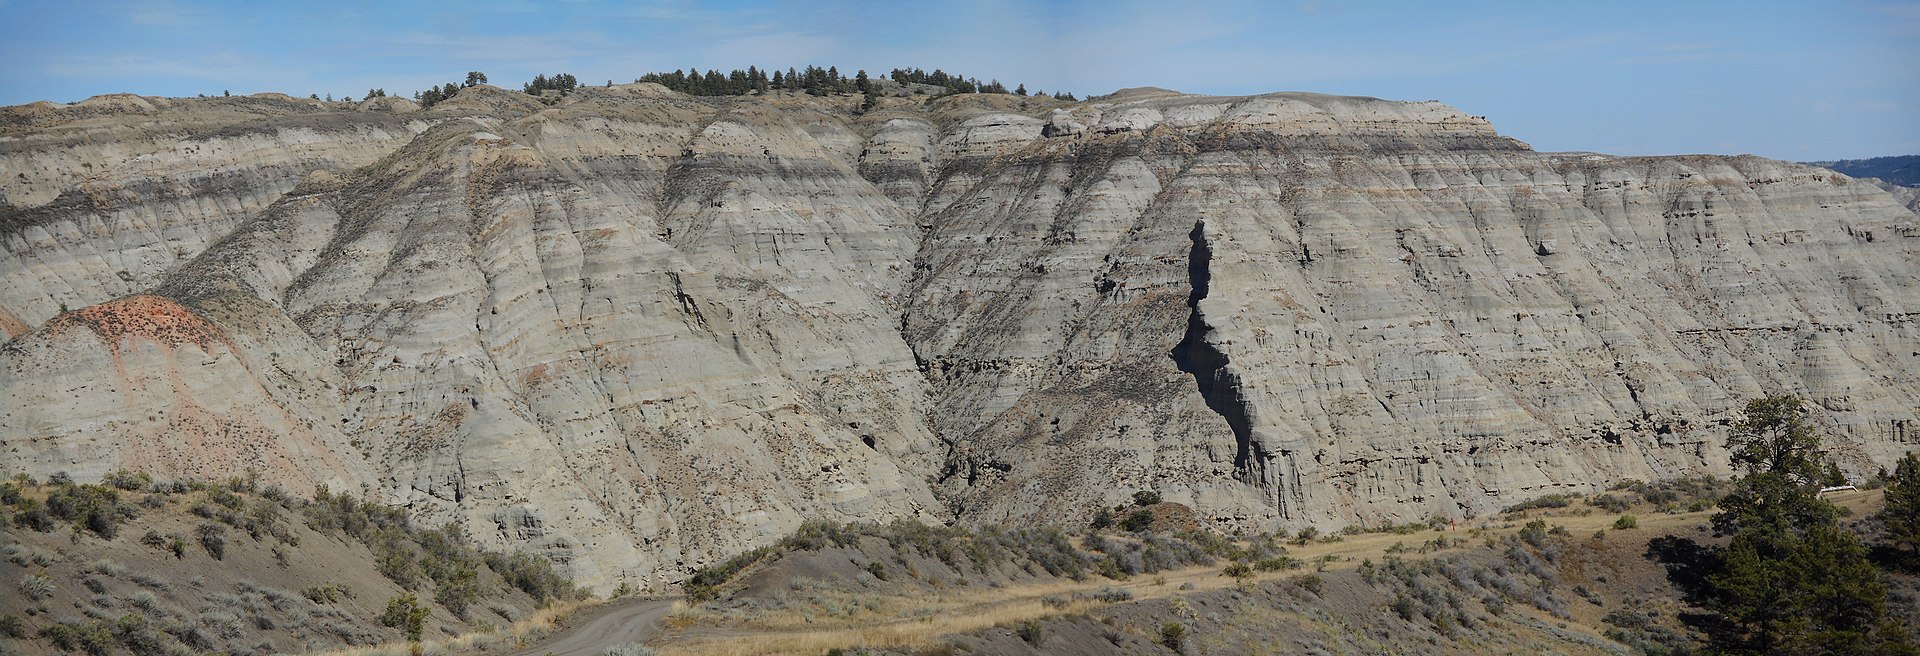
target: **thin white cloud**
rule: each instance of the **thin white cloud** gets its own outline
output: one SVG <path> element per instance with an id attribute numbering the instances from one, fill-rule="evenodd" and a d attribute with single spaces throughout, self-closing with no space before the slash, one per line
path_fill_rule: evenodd
<path id="1" fill-rule="evenodd" d="M 1920 37 L 1920 3 L 1899 3 L 1874 7 L 1874 12 L 1881 16 L 1880 29 L 1890 34 L 1901 36 Z"/>
<path id="2" fill-rule="evenodd" d="M 207 18 L 209 14 L 205 8 L 184 5 L 174 2 L 134 2 L 125 4 L 116 11 L 119 16 L 136 25 L 151 27 L 175 27 L 196 24 Z"/>
<path id="3" fill-rule="evenodd" d="M 400 56 L 431 57 L 444 60 L 482 62 L 515 61 L 561 61 L 592 56 L 603 52 L 611 47 L 603 34 L 596 32 L 578 32 L 500 36 L 482 35 L 454 35 L 417 31 L 400 34 L 384 45 L 383 56 Z"/>
<path id="4" fill-rule="evenodd" d="M 271 70 L 254 59 L 232 51 L 187 58 L 181 58 L 158 52 L 125 52 L 121 53 L 81 56 L 57 59 L 49 63 L 44 70 L 50 74 L 95 79 L 118 79 L 132 77 L 163 75 L 214 81 L 244 79 Z"/>
<path id="5" fill-rule="evenodd" d="M 697 65 L 707 68 L 743 68 L 756 65 L 777 66 L 783 63 L 802 62 L 829 64 L 846 55 L 838 38 L 803 32 L 784 32 L 744 35 L 721 39 L 712 46 L 702 49 Z"/>

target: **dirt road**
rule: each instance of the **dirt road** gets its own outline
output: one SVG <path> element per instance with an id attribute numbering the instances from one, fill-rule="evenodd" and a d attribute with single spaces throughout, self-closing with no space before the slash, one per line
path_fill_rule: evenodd
<path id="1" fill-rule="evenodd" d="M 610 647 L 646 641 L 658 633 L 673 604 L 673 599 L 631 599 L 608 603 L 588 611 L 572 621 L 570 627 L 556 632 L 546 640 L 509 656 L 601 656 Z"/>

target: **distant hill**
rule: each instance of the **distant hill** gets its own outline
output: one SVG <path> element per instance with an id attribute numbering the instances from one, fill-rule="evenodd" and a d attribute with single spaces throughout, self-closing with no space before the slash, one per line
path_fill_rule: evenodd
<path id="1" fill-rule="evenodd" d="M 1831 169 L 1855 178 L 1877 178 L 1892 184 L 1909 187 L 1920 187 L 1920 155 L 1881 157 L 1866 159 L 1806 162 L 1808 164 Z"/>

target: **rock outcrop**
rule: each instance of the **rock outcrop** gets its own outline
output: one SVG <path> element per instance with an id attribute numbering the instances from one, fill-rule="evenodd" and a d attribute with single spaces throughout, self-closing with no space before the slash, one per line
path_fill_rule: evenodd
<path id="1" fill-rule="evenodd" d="M 1862 178 L 1861 180 L 1880 188 L 1887 192 L 1908 209 L 1920 213 L 1920 187 L 1904 186 L 1893 184 L 1877 178 Z"/>
<path id="2" fill-rule="evenodd" d="M 373 161 L 408 141 L 427 124 L 388 111 L 357 112 L 319 101 L 270 96 L 172 99 L 116 94 L 61 107 L 46 103 L 0 109 L 0 210 L 0 332 L 15 338 L 23 326 L 39 325 L 63 310 L 149 289 L 167 272 L 193 258 L 249 216 L 259 213 L 314 171 L 344 172 Z"/>
<path id="3" fill-rule="evenodd" d="M 482 85 L 423 111 L 404 101 L 344 105 L 284 98 L 161 99 L 124 96 L 0 111 L 1 233 L 0 468 L 96 476 L 119 466 L 200 478 L 256 470 L 287 485 L 360 489 L 436 521 L 463 521 L 477 540 L 542 549 L 591 585 L 666 585 L 694 566 L 773 539 L 806 518 L 1080 522 L 1092 508 L 1151 487 L 1216 526 L 1266 529 L 1471 515 L 1544 493 L 1722 470 L 1725 424 L 1745 397 L 1790 392 L 1811 399 L 1846 470 L 1870 473 L 1920 442 L 1920 230 L 1914 214 L 1880 189 L 1821 169 L 1749 157 L 1633 158 L 1538 152 L 1443 104 L 1297 94 L 1221 98 L 1142 88 L 1079 103 L 1000 95 L 888 100 L 863 114 L 854 98 L 688 98 L 649 84 L 583 89 L 553 105 Z"/>

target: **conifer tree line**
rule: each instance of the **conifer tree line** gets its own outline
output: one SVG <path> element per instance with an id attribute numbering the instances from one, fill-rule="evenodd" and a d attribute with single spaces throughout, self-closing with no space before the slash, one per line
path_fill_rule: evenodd
<path id="1" fill-rule="evenodd" d="M 726 74 L 712 68 L 703 73 L 696 68 L 646 74 L 634 81 L 657 83 L 677 92 L 706 96 L 741 95 L 779 90 L 802 91 L 811 95 L 858 94 L 877 96 L 879 90 L 865 70 L 860 70 L 852 77 L 848 77 L 835 66 L 779 69 L 766 69 L 750 66 L 747 70 L 734 69 Z M 993 93 L 1027 95 L 1024 83 L 1012 91 L 996 79 L 984 83 L 975 77 L 947 73 L 937 68 L 932 74 L 920 69 L 896 69 L 889 73 L 888 78 L 899 84 L 913 83 L 942 87 L 945 93 Z M 1071 93 L 1051 94 L 1062 100 L 1076 100 Z"/>
<path id="2" fill-rule="evenodd" d="M 881 94 L 880 87 L 863 69 L 850 78 L 835 67 L 808 66 L 803 69 L 790 67 L 783 71 L 750 66 L 724 73 L 714 68 L 701 73 L 697 68 L 645 74 L 634 81 L 657 83 L 673 91 L 700 96 L 745 95 L 779 90 L 804 92 L 815 96 L 858 94 L 866 96 L 864 107 L 871 107 Z M 982 81 L 978 78 L 936 69 L 930 73 L 920 68 L 895 68 L 887 76 L 895 83 L 935 86 L 943 89 L 941 95 L 965 93 L 992 93 L 1030 96 L 1026 86 L 1020 83 L 1010 90 L 998 80 Z M 450 82 L 413 93 L 413 97 L 424 109 L 458 94 L 461 89 L 488 82 L 484 72 L 471 71 L 462 83 Z M 573 74 L 557 73 L 552 75 L 540 74 L 522 86 L 523 93 L 539 96 L 552 91 L 564 96 L 581 86 Z M 1071 93 L 1038 91 L 1030 95 L 1073 101 L 1078 99 Z M 369 91 L 368 98 L 386 96 L 384 88 Z"/>
<path id="3" fill-rule="evenodd" d="M 463 83 L 457 85 L 451 81 L 439 87 L 432 87 L 414 94 L 414 99 L 420 103 L 423 108 L 429 107 L 442 101 L 453 97 L 458 94 L 460 89 L 486 83 L 488 79 L 484 73 L 477 71 L 470 71 Z"/>
<path id="4" fill-rule="evenodd" d="M 978 78 L 955 74 L 949 74 L 939 68 L 929 73 L 920 68 L 904 69 L 896 68 L 889 72 L 889 79 L 902 84 L 912 83 L 943 87 L 954 93 L 1011 93 L 1015 95 L 1025 96 L 1029 95 L 1024 84 L 1018 84 L 1014 90 L 1010 92 L 997 79 L 982 84 Z M 1057 99 L 1072 101 L 1077 100 L 1072 93 L 1062 92 L 1048 94 L 1043 91 L 1038 91 L 1032 95 L 1041 96 L 1050 95 Z"/>
<path id="5" fill-rule="evenodd" d="M 523 86 L 523 91 L 530 95 L 539 95 L 544 91 L 557 91 L 563 94 L 569 93 L 580 85 L 574 75 L 563 73 L 559 73 L 550 77 L 543 74 L 536 75 L 534 79 Z"/>
<path id="6" fill-rule="evenodd" d="M 657 83 L 677 92 L 705 96 L 742 95 L 778 90 L 804 91 L 812 95 L 866 93 L 874 87 L 864 70 L 858 71 L 854 78 L 848 78 L 834 66 L 824 68 L 809 66 L 804 69 L 789 68 L 785 71 L 760 69 L 755 65 L 745 70 L 735 69 L 726 74 L 710 69 L 703 74 L 698 69 L 676 70 L 670 73 L 654 72 L 642 76 L 634 81 Z"/>

